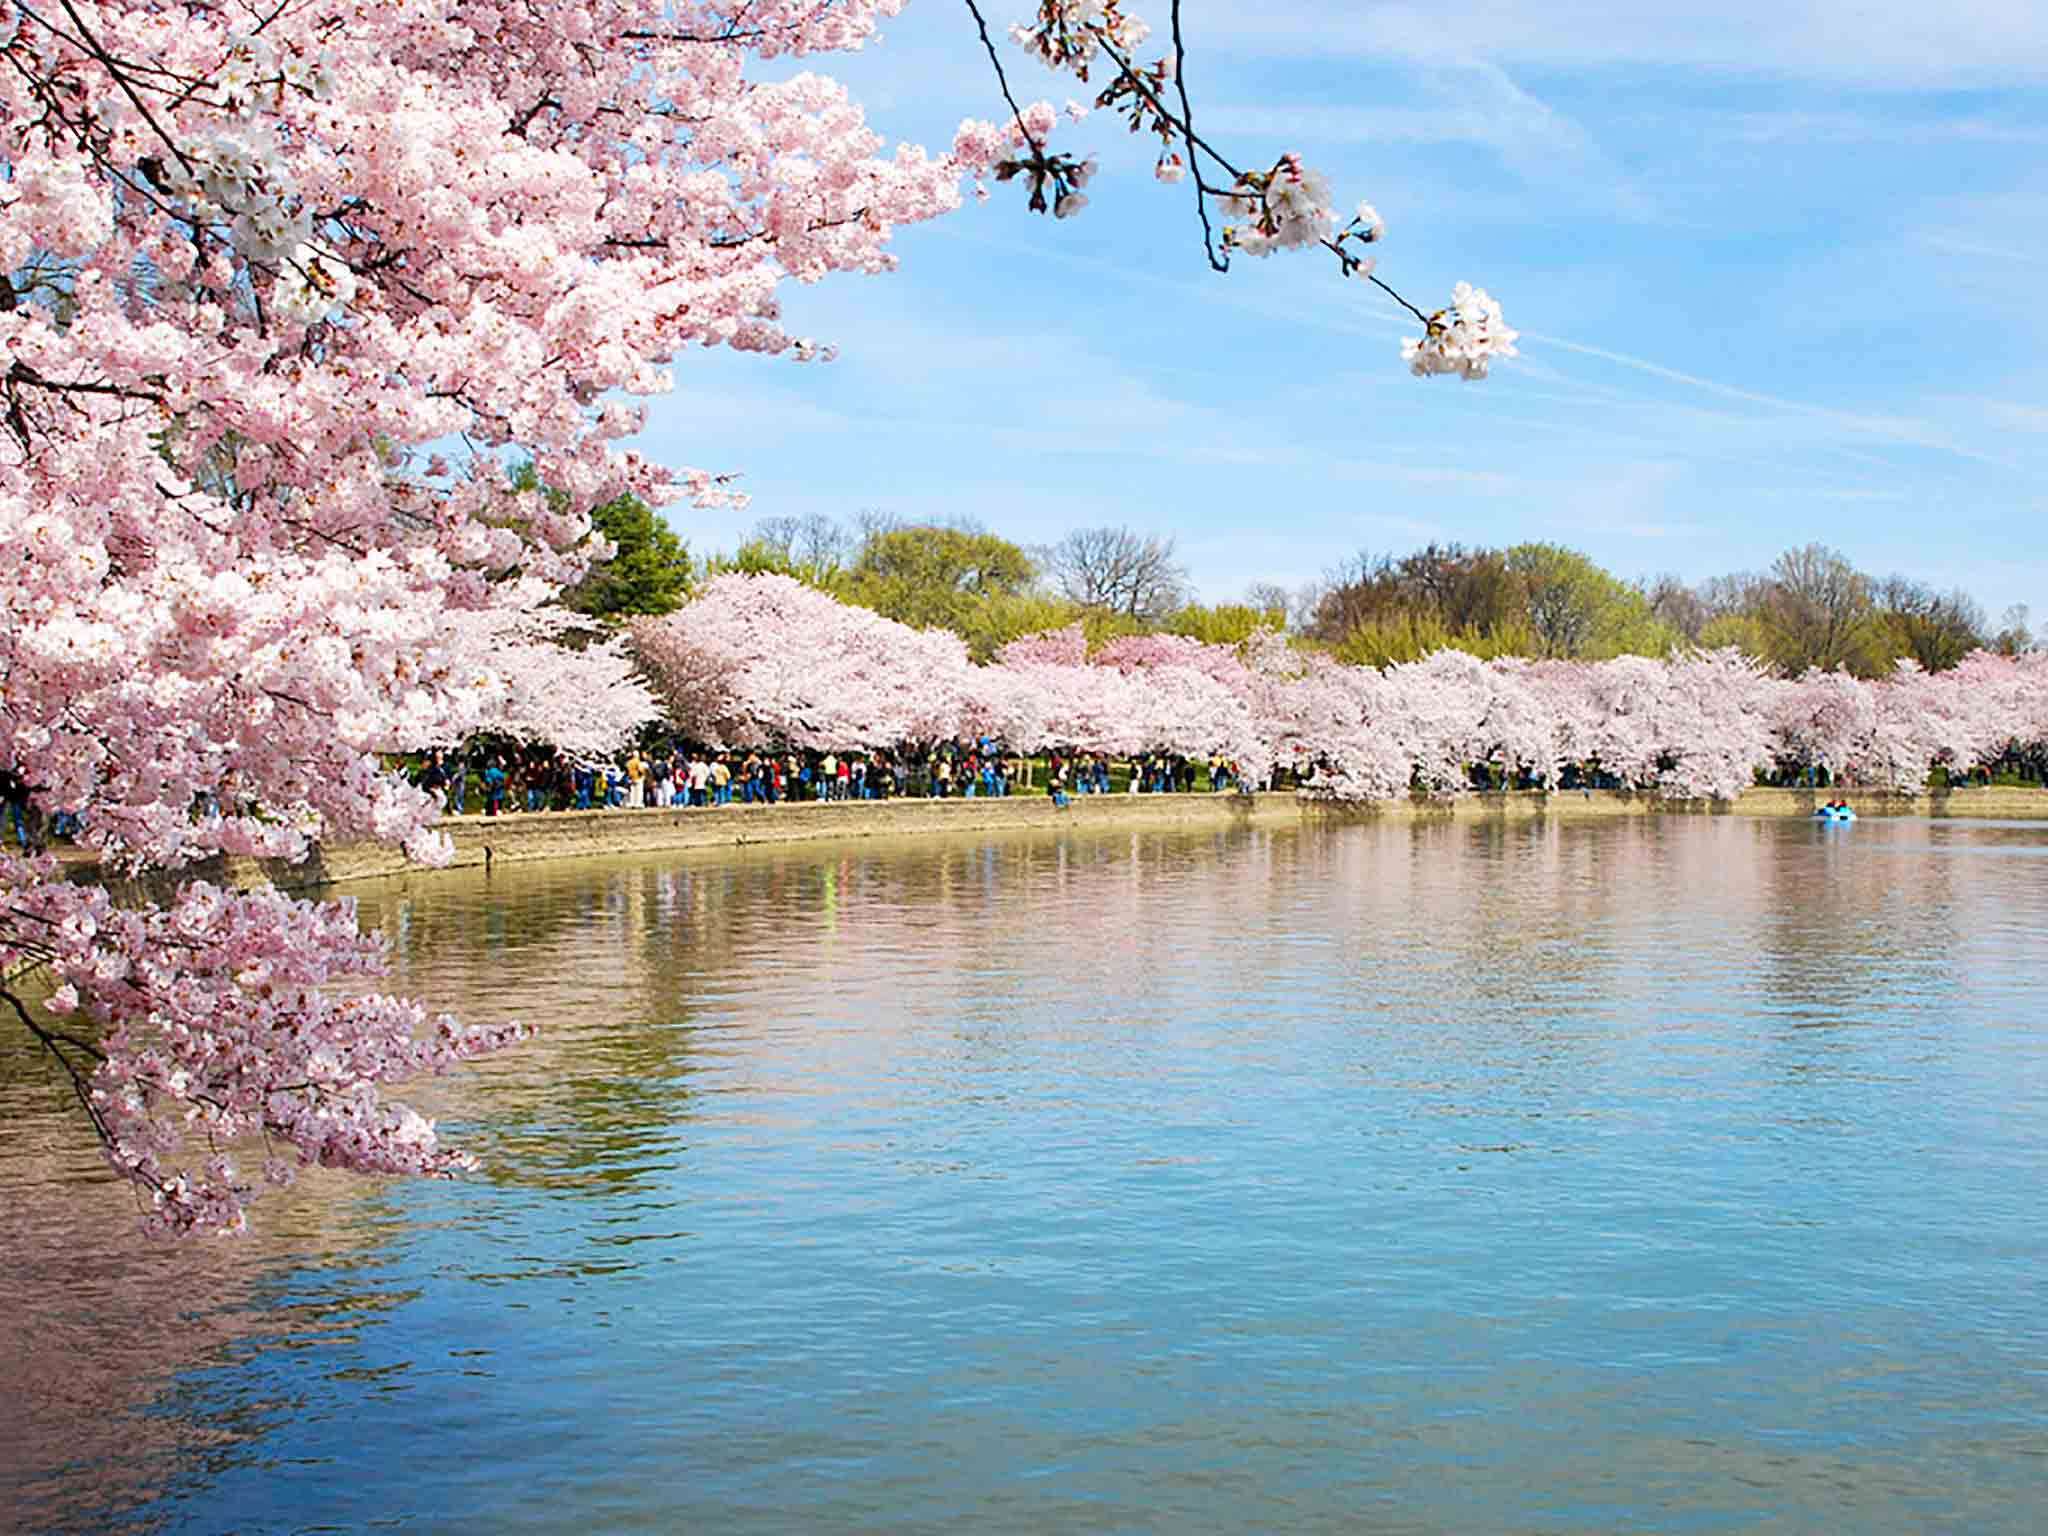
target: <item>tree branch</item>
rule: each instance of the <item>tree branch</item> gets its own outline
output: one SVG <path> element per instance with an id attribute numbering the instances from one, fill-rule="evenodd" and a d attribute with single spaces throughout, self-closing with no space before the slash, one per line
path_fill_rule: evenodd
<path id="1" fill-rule="evenodd" d="M 1023 134 L 1035 157 L 1042 161 L 1045 157 L 1044 146 L 1030 131 L 1023 121 L 1021 111 L 1013 95 L 996 49 L 990 36 L 985 18 L 975 0 L 963 0 L 975 20 L 981 40 L 996 75 L 1001 92 L 1010 109 L 1018 131 Z"/>

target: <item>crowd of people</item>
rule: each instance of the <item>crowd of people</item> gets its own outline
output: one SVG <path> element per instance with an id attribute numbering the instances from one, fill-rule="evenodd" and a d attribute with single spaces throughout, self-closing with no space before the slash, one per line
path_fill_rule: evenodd
<path id="1" fill-rule="evenodd" d="M 876 751 L 720 751 L 676 740 L 657 741 L 610 759 L 584 759 L 543 744 L 519 744 L 485 739 L 404 759 L 399 766 L 451 814 L 685 807 L 904 799 L 1002 798 L 1021 793 L 1048 795 L 1060 802 L 1081 795 L 1197 793 L 1317 787 L 1329 765 L 1302 760 L 1250 782 L 1229 758 L 1156 752 L 1126 759 L 1100 753 L 1055 751 L 1030 759 L 989 738 Z M 79 837 L 84 828 L 81 813 L 61 810 L 46 817 L 32 808 L 30 793 L 15 775 L 0 770 L 0 834 L 26 850 Z M 2014 748 L 1997 762 L 1939 778 L 1947 787 L 2048 781 L 2048 756 Z M 1525 770 L 1510 772 L 1492 764 L 1468 764 L 1469 789 L 1481 792 L 1544 787 Z M 1570 765 L 1554 787 L 1567 791 L 1626 788 L 1623 781 L 1592 766 Z M 1828 787 L 1835 779 L 1825 769 L 1789 766 L 1758 781 L 1803 788 Z M 198 793 L 193 815 L 204 820 L 222 814 L 214 793 Z"/>
<path id="2" fill-rule="evenodd" d="M 546 746 L 475 743 L 465 749 L 430 751 L 411 765 L 412 780 L 454 814 L 685 807 L 920 798 L 1000 798 L 1023 792 L 1043 792 L 1061 800 L 1070 795 L 1108 794 L 1119 782 L 1126 793 L 1186 793 L 1247 788 L 1233 763 L 1220 757 L 1200 759 L 1162 752 L 1114 765 L 1104 754 L 1052 753 L 1039 764 L 985 738 L 971 742 L 945 742 L 893 752 L 718 751 L 678 741 L 660 742 L 609 760 L 579 759 Z"/>
<path id="3" fill-rule="evenodd" d="M 1031 759 L 990 738 L 877 751 L 787 750 L 720 751 L 677 740 L 658 741 L 606 760 L 579 758 L 545 745 L 473 742 L 463 748 L 430 752 L 408 764 L 411 777 L 453 814 L 685 807 L 904 799 L 1000 798 L 1022 793 L 1049 795 L 1058 801 L 1081 795 L 1195 793 L 1316 786 L 1329 765 L 1301 760 L 1252 783 L 1225 757 L 1156 752 L 1126 759 L 1099 753 L 1054 751 Z M 1490 763 L 1468 765 L 1469 788 L 1481 792 L 1544 787 L 1526 771 L 1510 772 Z M 1569 765 L 1554 788 L 1569 791 L 1624 788 L 1623 781 L 1594 767 Z M 1799 787 L 1825 786 L 1832 776 L 1808 767 L 1773 775 L 1769 781 Z M 1993 782 L 1989 767 L 1947 779 L 1951 785 Z"/>

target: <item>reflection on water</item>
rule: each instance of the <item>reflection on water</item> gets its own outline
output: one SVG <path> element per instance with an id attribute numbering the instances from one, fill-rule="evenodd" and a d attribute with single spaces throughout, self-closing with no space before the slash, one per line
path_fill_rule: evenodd
<path id="1" fill-rule="evenodd" d="M 2048 1446 L 2041 1173 L 2048 1129 L 2039 950 L 2048 930 L 2048 830 L 1987 824 L 1866 821 L 1848 829 L 1717 817 L 1584 825 L 1455 823 L 800 848 L 455 874 L 380 891 L 363 912 L 397 936 L 401 985 L 469 1012 L 539 1023 L 537 1042 L 420 1096 L 491 1163 L 462 1187 L 316 1180 L 263 1209 L 256 1240 L 166 1255 L 139 1246 L 31 1056 L 0 1055 L 0 1234 L 9 1257 L 0 1346 L 27 1392 L 0 1445 L 0 1493 L 32 1528 L 581 1530 L 2032 1530 Z"/>

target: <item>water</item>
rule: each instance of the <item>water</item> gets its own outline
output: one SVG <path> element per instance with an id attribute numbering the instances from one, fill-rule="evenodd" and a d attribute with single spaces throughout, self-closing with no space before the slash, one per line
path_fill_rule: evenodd
<path id="1" fill-rule="evenodd" d="M 2048 1237 L 2041 1213 L 2048 1083 L 2039 958 L 2048 928 L 2048 825 L 1678 819 L 1561 825 L 1437 824 L 802 849 L 451 874 L 364 901 L 399 938 L 401 984 L 478 1016 L 524 1016 L 542 1039 L 421 1096 L 491 1167 L 460 1186 L 317 1179 L 259 1208 L 256 1238 L 164 1253 L 143 1245 L 31 1056 L 0 1056 L 0 1252 L 7 1254 L 0 1358 L 18 1363 L 0 1443 L 0 1505 L 25 1529 L 631 1531 L 2035 1531 L 2048 1485 Z"/>

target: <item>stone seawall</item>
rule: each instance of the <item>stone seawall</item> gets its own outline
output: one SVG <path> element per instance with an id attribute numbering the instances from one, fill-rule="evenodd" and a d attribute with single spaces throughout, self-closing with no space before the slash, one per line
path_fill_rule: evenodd
<path id="1" fill-rule="evenodd" d="M 1875 791 L 1754 789 L 1732 802 L 1675 801 L 1611 791 L 1477 794 L 1450 801 L 1404 801 L 1345 807 L 1301 798 L 1290 792 L 1255 795 L 1085 796 L 1060 809 L 1045 795 L 929 801 L 918 799 L 818 804 L 738 805 L 714 809 L 604 810 L 457 817 L 445 823 L 455 847 L 454 868 L 573 857 L 594 857 L 851 838 L 945 836 L 1021 830 L 1201 829 L 1243 825 L 1280 826 L 1312 821 L 1582 817 L 1684 814 L 1802 817 L 1836 793 L 1866 816 L 1921 816 L 2048 821 L 2048 789 L 1971 788 L 1935 795 L 1888 794 Z M 208 873 L 241 885 L 269 878 L 287 889 L 421 872 L 397 848 L 358 844 L 322 849 L 301 866 L 233 861 Z"/>
<path id="2" fill-rule="evenodd" d="M 1804 818 L 1833 797 L 1846 801 L 1862 816 L 2048 820 L 2048 788 L 1987 787 L 1918 794 L 1838 787 L 1818 789 L 1753 788 L 1731 801 L 1671 799 L 1623 791 L 1521 791 L 1465 796 L 1453 801 L 1417 800 L 1351 807 L 1307 806 L 1311 813 L 1349 817 L 1384 816 L 1458 818 L 1567 816 L 1571 817 L 1661 814 L 1719 815 Z"/>
<path id="3" fill-rule="evenodd" d="M 1199 794 L 1148 796 L 1076 796 L 1064 809 L 1043 795 L 937 800 L 916 799 L 689 808 L 516 813 L 490 818 L 470 814 L 443 822 L 456 850 L 451 867 L 475 867 L 505 862 L 650 853 L 855 838 L 945 836 L 1025 829 L 1202 828 L 1230 825 L 1293 825 L 1303 814 L 1292 792 L 1252 796 Z M 317 852 L 307 868 L 238 868 L 235 872 L 295 884 L 318 884 L 418 871 L 398 849 L 369 845 L 345 845 Z"/>
<path id="4" fill-rule="evenodd" d="M 1828 799 L 1838 797 L 1846 801 L 1862 815 L 1909 816 L 1995 820 L 2048 820 L 2048 789 L 2010 786 L 1960 788 L 1936 793 L 1909 794 L 1857 789 L 1825 789 L 1819 790 L 1763 788 L 1746 791 L 1733 806 L 1735 814 L 1750 815 L 1807 816 Z"/>

